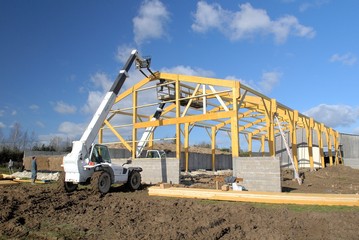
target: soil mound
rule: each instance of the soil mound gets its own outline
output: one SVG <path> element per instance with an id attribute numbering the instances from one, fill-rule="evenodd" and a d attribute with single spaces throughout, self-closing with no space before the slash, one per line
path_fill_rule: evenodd
<path id="1" fill-rule="evenodd" d="M 129 192 L 120 186 L 111 188 L 111 192 L 105 195 L 94 193 L 90 188 L 82 187 L 70 194 L 59 191 L 57 184 L 19 184 L 0 186 L 0 202 L 2 207 L 0 214 L 0 239 L 155 239 L 358 239 L 359 209 L 352 207 L 305 207 L 285 205 L 251 204 L 247 203 L 152 197 L 148 197 L 146 186 L 139 191 Z M 288 169 L 282 181 L 293 191 L 302 192 L 310 192 L 316 190 L 320 192 L 325 192 L 331 188 L 332 192 L 351 193 L 357 191 L 359 171 L 343 166 L 335 166 L 313 172 L 303 170 L 304 182 L 300 187 L 297 182 L 291 180 L 292 174 Z M 208 184 L 212 182 L 212 177 L 192 177 L 199 184 Z"/>

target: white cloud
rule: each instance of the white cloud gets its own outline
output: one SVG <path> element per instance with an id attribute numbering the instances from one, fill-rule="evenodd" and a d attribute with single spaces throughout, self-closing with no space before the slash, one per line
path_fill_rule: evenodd
<path id="1" fill-rule="evenodd" d="M 6 126 L 4 123 L 0 122 L 0 128 L 5 128 Z"/>
<path id="2" fill-rule="evenodd" d="M 91 114 L 95 113 L 98 107 L 103 99 L 105 95 L 110 89 L 114 81 L 110 79 L 107 74 L 102 72 L 98 72 L 91 76 L 90 80 L 93 85 L 94 88 L 100 90 L 96 90 L 90 91 L 89 90 L 86 104 L 81 108 L 81 111 L 86 114 Z"/>
<path id="3" fill-rule="evenodd" d="M 102 72 L 98 72 L 91 76 L 91 81 L 94 85 L 96 88 L 100 88 L 103 93 L 109 91 L 113 83 L 113 80 L 109 78 L 107 74 Z"/>
<path id="4" fill-rule="evenodd" d="M 83 106 L 81 110 L 86 114 L 94 114 L 96 111 L 101 102 L 104 97 L 105 96 L 103 92 L 95 91 L 90 91 L 88 95 L 87 101 L 85 105 Z"/>
<path id="5" fill-rule="evenodd" d="M 229 36 L 232 40 L 237 40 L 265 31 L 270 28 L 270 23 L 271 25 L 270 19 L 265 10 L 259 9 L 254 9 L 250 3 L 240 4 L 240 11 L 233 13 L 233 17 L 230 21 L 229 26 L 231 32 Z"/>
<path id="6" fill-rule="evenodd" d="M 211 28 L 221 28 L 224 24 L 222 16 L 227 16 L 228 11 L 222 9 L 220 5 L 215 3 L 211 5 L 210 5 L 205 2 L 201 1 L 197 3 L 197 12 L 194 14 L 195 22 L 196 23 L 192 24 L 192 28 L 194 31 L 203 33 L 210 29 Z"/>
<path id="7" fill-rule="evenodd" d="M 354 134 L 358 134 L 359 136 L 359 127 L 357 127 L 353 129 L 352 133 Z"/>
<path id="8" fill-rule="evenodd" d="M 48 144 L 54 137 L 58 137 L 64 140 L 67 139 L 79 139 L 82 134 L 87 126 L 83 123 L 78 124 L 70 122 L 63 122 L 59 125 L 58 129 L 59 133 L 51 133 L 44 135 L 39 135 L 38 137 L 39 141 Z M 41 122 L 37 122 L 38 126 L 42 125 L 42 123 Z"/>
<path id="9" fill-rule="evenodd" d="M 153 39 L 158 39 L 166 36 L 166 25 L 170 18 L 170 15 L 166 8 L 162 2 L 158 0 L 145 0 L 142 4 L 140 8 L 138 16 L 133 18 L 134 30 L 134 39 L 137 44 L 140 45 L 144 42 Z"/>
<path id="10" fill-rule="evenodd" d="M 308 9 L 321 7 L 323 5 L 328 3 L 330 1 L 328 0 L 314 0 L 316 1 L 305 2 L 300 5 L 299 10 L 301 12 L 307 11 Z"/>
<path id="11" fill-rule="evenodd" d="M 41 128 L 44 128 L 46 126 L 43 122 L 39 121 L 36 121 L 36 125 Z"/>
<path id="12" fill-rule="evenodd" d="M 133 49 L 135 49 L 135 48 L 129 45 L 124 44 L 119 46 L 118 46 L 116 55 L 116 59 L 120 62 L 122 63 L 126 63 Z"/>
<path id="13" fill-rule="evenodd" d="M 228 76 L 224 79 L 233 80 L 237 80 L 241 82 L 242 84 L 259 92 L 264 93 L 270 93 L 274 87 L 278 84 L 282 76 L 282 73 L 277 71 L 270 71 L 268 72 L 263 72 L 260 80 L 259 81 L 249 80 L 242 79 L 235 76 Z"/>
<path id="14" fill-rule="evenodd" d="M 359 110 L 347 105 L 333 105 L 321 104 L 317 106 L 312 108 L 307 111 L 304 112 L 305 115 L 312 117 L 317 121 L 322 122 L 327 125 L 334 128 L 334 127 L 343 126 L 349 126 L 355 123 L 357 120 L 359 116 Z"/>
<path id="15" fill-rule="evenodd" d="M 62 101 L 59 101 L 55 103 L 54 110 L 59 113 L 64 114 L 72 114 L 76 112 L 77 108 L 75 106 L 67 104 Z"/>
<path id="16" fill-rule="evenodd" d="M 33 104 L 29 106 L 29 109 L 35 111 L 39 109 L 39 106 L 35 104 Z"/>
<path id="17" fill-rule="evenodd" d="M 69 138 L 71 139 L 69 135 L 65 134 L 55 133 L 56 134 L 52 133 L 49 133 L 51 134 L 43 135 L 38 135 L 38 140 L 39 142 L 44 144 L 48 144 L 56 137 L 58 137 L 64 140 Z"/>
<path id="18" fill-rule="evenodd" d="M 76 137 L 83 134 L 81 133 L 85 132 L 84 131 L 87 125 L 83 123 L 78 124 L 70 122 L 64 122 L 59 125 L 58 130 L 60 133 L 65 134 L 65 135 L 70 137 L 71 138 Z"/>
<path id="19" fill-rule="evenodd" d="M 310 38 L 314 37 L 315 33 L 314 29 L 300 24 L 296 17 L 289 15 L 287 15 L 276 20 L 271 20 L 266 11 L 262 9 L 253 8 L 250 3 L 239 4 L 240 11 L 235 12 L 222 9 L 220 5 L 215 3 L 213 4 L 209 4 L 203 1 L 197 2 L 197 10 L 194 16 L 194 22 L 192 25 L 192 29 L 197 32 L 204 33 L 211 29 L 216 29 L 226 36 L 232 41 L 255 37 L 257 35 L 265 35 L 270 34 L 274 35 L 275 41 L 278 43 L 284 43 L 290 34 L 291 35 Z"/>
<path id="20" fill-rule="evenodd" d="M 11 113 L 12 117 L 13 116 L 17 115 L 17 111 L 15 110 L 14 109 Z"/>
<path id="21" fill-rule="evenodd" d="M 354 65 L 357 61 L 357 57 L 355 56 L 351 53 L 347 53 L 342 55 L 338 54 L 333 54 L 330 59 L 330 62 L 340 62 L 345 65 Z"/>
<path id="22" fill-rule="evenodd" d="M 291 34 L 292 34 L 299 37 L 306 37 L 310 38 L 314 37 L 315 33 L 311 27 L 307 27 L 300 24 L 299 23 L 297 19 L 293 16 L 285 16 L 271 23 L 271 30 L 274 35 L 275 39 L 277 43 L 282 43 L 286 41 L 287 37 Z"/>
<path id="23" fill-rule="evenodd" d="M 0 117 L 3 116 L 4 116 L 5 111 L 4 110 L 0 110 Z"/>
<path id="24" fill-rule="evenodd" d="M 161 72 L 165 72 L 177 74 L 188 75 L 194 76 L 209 77 L 214 77 L 215 74 L 212 71 L 199 68 L 193 68 L 189 66 L 188 66 L 179 65 L 171 68 L 163 68 L 162 67 Z"/>
<path id="25" fill-rule="evenodd" d="M 262 78 L 260 82 L 259 83 L 260 90 L 265 93 L 269 93 L 277 84 L 279 82 L 282 75 L 282 73 L 275 71 L 271 71 L 273 72 L 265 72 L 262 74 Z"/>

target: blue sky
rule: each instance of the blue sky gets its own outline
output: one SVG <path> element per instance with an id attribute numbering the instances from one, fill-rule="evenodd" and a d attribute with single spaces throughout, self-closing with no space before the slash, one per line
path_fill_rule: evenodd
<path id="1" fill-rule="evenodd" d="M 6 136 L 15 122 L 20 123 L 23 131 L 36 132 L 39 141 L 47 141 L 56 135 L 65 138 L 78 139 L 89 122 L 95 110 L 133 48 L 138 49 L 142 56 L 150 55 L 152 59 L 152 70 L 228 79 L 236 79 L 291 108 L 310 116 L 341 132 L 359 134 L 358 77 L 359 34 L 357 30 L 359 1 L 353 0 L 314 0 L 310 1 L 288 0 L 246 1 L 183 1 L 137 0 L 105 1 L 66 0 L 61 1 L 35 0 L 31 1 L 13 0 L 0 0 L 0 132 Z M 131 82 L 141 80 L 140 75 L 133 73 Z M 126 81 L 125 89 L 132 84 Z"/>

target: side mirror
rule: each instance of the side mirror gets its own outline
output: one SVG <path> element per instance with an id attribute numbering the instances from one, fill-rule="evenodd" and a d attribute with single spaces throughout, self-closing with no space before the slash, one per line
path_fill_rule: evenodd
<path id="1" fill-rule="evenodd" d="M 132 160 L 131 159 L 127 159 L 125 163 L 122 164 L 122 166 L 126 165 L 127 164 L 131 164 L 132 162 Z"/>

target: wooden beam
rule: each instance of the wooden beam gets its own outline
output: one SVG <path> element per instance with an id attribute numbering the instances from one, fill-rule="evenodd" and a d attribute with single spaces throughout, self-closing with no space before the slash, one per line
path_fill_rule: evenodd
<path id="1" fill-rule="evenodd" d="M 239 155 L 240 150 L 239 147 L 239 135 L 238 124 L 239 126 L 238 119 L 238 109 L 239 111 L 238 104 L 238 100 L 240 96 L 240 84 L 241 83 L 237 82 L 237 86 L 233 87 L 232 91 L 233 93 L 233 101 L 232 99 L 233 105 L 233 113 L 231 117 L 231 132 L 232 136 L 231 140 L 232 150 L 232 157 L 238 157 Z"/>
<path id="2" fill-rule="evenodd" d="M 133 107 L 132 124 L 134 125 L 136 123 L 137 119 L 137 91 L 133 91 L 132 94 Z M 132 128 L 132 158 L 135 159 L 136 155 L 136 150 L 137 134 L 137 130 L 136 128 Z"/>
<path id="3" fill-rule="evenodd" d="M 309 119 L 308 133 L 307 138 L 308 150 L 310 165 L 310 169 L 313 170 L 314 168 L 313 150 L 313 135 L 314 119 L 312 118 Z"/>
<path id="4" fill-rule="evenodd" d="M 210 189 L 188 188 L 175 188 L 173 187 L 164 189 L 154 186 L 147 189 L 150 196 L 159 196 L 166 197 L 185 198 L 228 201 L 245 202 L 270 203 L 273 204 L 289 204 L 312 205 L 325 205 L 330 206 L 334 205 L 343 206 L 359 206 L 359 196 L 355 194 L 326 194 L 292 193 L 281 193 L 261 192 L 239 191 L 225 191 Z"/>
<path id="5" fill-rule="evenodd" d="M 189 123 L 185 123 L 184 128 L 184 142 L 185 158 L 185 171 L 188 172 L 189 170 Z"/>
<path id="6" fill-rule="evenodd" d="M 216 135 L 217 131 L 216 127 L 212 127 L 211 130 L 212 130 L 211 137 L 211 147 L 212 163 L 212 169 L 214 172 L 216 168 L 215 167 L 215 158 L 216 142 Z"/>
<path id="7" fill-rule="evenodd" d="M 104 122 L 113 133 L 120 141 L 126 148 L 127 150 L 131 151 L 132 149 L 131 147 L 126 141 L 113 127 L 106 119 Z"/>
<path id="8" fill-rule="evenodd" d="M 152 126 L 163 126 L 167 125 L 180 124 L 188 122 L 190 123 L 194 122 L 210 120 L 214 120 L 218 119 L 229 118 L 236 114 L 232 111 L 227 111 L 229 112 L 222 112 L 208 113 L 204 115 L 196 115 L 188 116 L 169 119 L 165 119 L 153 121 L 145 122 L 139 122 L 134 125 L 135 128 L 144 128 Z"/>
<path id="9" fill-rule="evenodd" d="M 176 121 L 176 157 L 180 162 L 181 154 L 181 126 L 179 121 Z M 176 119 L 180 119 L 181 113 L 181 108 L 179 98 L 180 100 L 180 82 L 177 76 L 176 80 L 175 87 L 176 102 L 175 100 L 176 106 Z"/>

